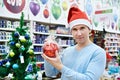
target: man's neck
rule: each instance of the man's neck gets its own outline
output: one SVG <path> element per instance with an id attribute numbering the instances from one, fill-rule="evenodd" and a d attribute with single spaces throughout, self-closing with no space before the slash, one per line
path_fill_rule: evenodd
<path id="1" fill-rule="evenodd" d="M 78 43 L 76 47 L 78 51 L 79 50 L 80 50 L 91 43 L 92 43 L 90 40 L 89 41 L 83 44 L 84 43 L 80 44 Z"/>

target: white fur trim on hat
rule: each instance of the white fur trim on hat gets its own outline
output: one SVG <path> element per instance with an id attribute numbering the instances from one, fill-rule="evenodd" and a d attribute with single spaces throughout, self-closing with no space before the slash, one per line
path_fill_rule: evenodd
<path id="1" fill-rule="evenodd" d="M 70 30 L 71 30 L 73 26 L 80 24 L 83 24 L 87 26 L 91 29 L 92 29 L 92 25 L 91 24 L 88 20 L 84 19 L 78 19 L 71 21 L 69 24 Z"/>

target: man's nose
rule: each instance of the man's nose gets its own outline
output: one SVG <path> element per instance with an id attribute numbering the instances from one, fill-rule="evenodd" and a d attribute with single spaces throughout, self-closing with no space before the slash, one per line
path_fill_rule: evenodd
<path id="1" fill-rule="evenodd" d="M 79 29 L 77 32 L 78 35 L 81 35 L 82 33 Z"/>

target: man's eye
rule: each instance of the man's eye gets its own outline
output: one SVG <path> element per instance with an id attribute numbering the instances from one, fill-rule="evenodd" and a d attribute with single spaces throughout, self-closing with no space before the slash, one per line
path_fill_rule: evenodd
<path id="1" fill-rule="evenodd" d="M 81 27 L 81 29 L 85 29 L 85 27 Z"/>
<path id="2" fill-rule="evenodd" d="M 71 30 L 76 31 L 78 30 L 74 28 L 74 29 Z"/>

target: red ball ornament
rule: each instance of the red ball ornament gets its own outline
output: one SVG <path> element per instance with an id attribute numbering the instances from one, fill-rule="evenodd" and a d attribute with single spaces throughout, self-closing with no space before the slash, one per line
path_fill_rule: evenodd
<path id="1" fill-rule="evenodd" d="M 44 44 L 43 47 L 43 53 L 47 56 L 52 58 L 56 57 L 55 52 L 58 51 L 59 51 L 59 47 L 57 43 L 53 40 L 51 39 L 47 39 Z"/>

